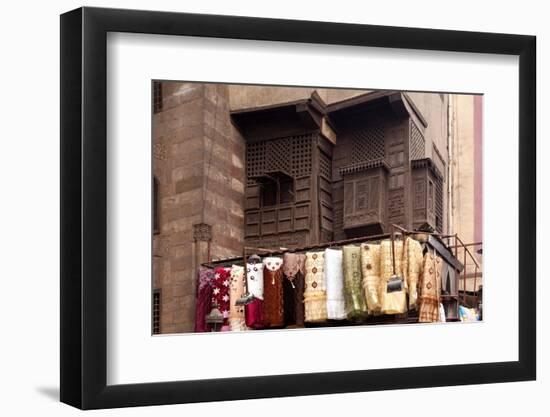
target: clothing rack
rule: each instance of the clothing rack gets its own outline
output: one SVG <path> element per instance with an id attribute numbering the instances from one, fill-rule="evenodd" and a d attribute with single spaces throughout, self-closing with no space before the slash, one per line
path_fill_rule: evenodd
<path id="1" fill-rule="evenodd" d="M 459 238 L 456 234 L 441 234 L 436 232 L 422 231 L 410 231 L 398 225 L 392 224 L 390 233 L 380 234 L 332 241 L 311 245 L 289 248 L 282 247 L 276 248 L 267 248 L 248 246 L 244 246 L 242 250 L 242 256 L 236 256 L 223 259 L 211 260 L 200 265 L 211 268 L 220 267 L 224 267 L 233 265 L 246 266 L 247 260 L 247 256 L 254 254 L 263 256 L 281 256 L 286 253 L 304 253 L 312 250 L 329 248 L 352 244 L 357 244 L 367 242 L 376 242 L 388 239 L 392 240 L 392 259 L 395 264 L 394 242 L 396 238 L 403 240 L 408 236 L 415 236 L 422 237 L 421 239 L 417 238 L 437 252 L 457 271 L 460 277 L 463 269 L 465 270 L 457 257 L 457 250 L 460 245 L 464 250 L 464 262 L 468 254 L 472 259 L 473 257 L 471 253 L 463 242 Z M 455 299 L 460 304 L 460 293 L 455 295 L 447 294 L 441 294 L 441 298 L 444 303 Z M 410 317 L 408 312 L 404 317 L 398 318 L 397 321 L 404 320 L 407 322 L 416 322 L 415 317 Z M 247 280 L 247 270 L 245 267 L 245 291 L 248 295 Z M 460 282 L 458 282 L 457 291 L 460 291 Z M 455 245 L 450 246 L 451 240 L 454 240 Z M 476 264 L 476 274 L 477 272 L 477 262 Z"/>
<path id="2" fill-rule="evenodd" d="M 281 247 L 277 249 L 273 248 L 271 249 L 247 246 L 243 247 L 243 255 L 234 257 L 215 260 L 211 260 L 200 265 L 212 268 L 216 266 L 229 266 L 233 264 L 244 265 L 247 254 L 260 253 L 265 256 L 274 256 L 281 255 L 287 252 L 296 253 L 300 253 L 323 248 L 327 248 L 349 244 L 383 240 L 390 238 L 394 238 L 396 231 L 403 236 L 414 235 L 425 235 L 432 236 L 437 239 L 450 241 L 448 240 L 453 239 L 461 245 L 450 246 L 446 245 L 448 250 L 452 253 L 452 249 L 456 250 L 454 256 L 457 257 L 457 246 L 469 246 L 463 244 L 456 234 L 441 234 L 436 232 L 420 231 L 411 231 L 392 223 L 392 233 L 388 233 L 369 236 L 363 236 L 355 238 L 351 238 L 292 248 L 287 248 Z M 475 263 L 477 268 L 479 268 L 476 261 L 466 247 L 465 249 Z"/>
<path id="3" fill-rule="evenodd" d="M 245 246 L 243 249 L 243 256 L 239 256 L 215 260 L 200 264 L 203 266 L 211 268 L 217 266 L 228 266 L 232 264 L 243 264 L 247 254 L 258 253 L 267 256 L 272 256 L 281 255 L 288 252 L 293 253 L 298 253 L 305 252 L 317 249 L 334 247 L 348 244 L 359 243 L 382 240 L 392 237 L 390 233 L 376 235 L 359 237 L 321 243 L 319 244 L 290 248 L 266 249 L 267 248 L 251 247 Z"/>

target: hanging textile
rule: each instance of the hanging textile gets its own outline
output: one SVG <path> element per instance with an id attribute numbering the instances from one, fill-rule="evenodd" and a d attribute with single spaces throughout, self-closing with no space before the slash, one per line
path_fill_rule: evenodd
<path id="1" fill-rule="evenodd" d="M 442 303 L 440 303 L 439 306 L 439 321 L 442 322 L 446 322 L 446 316 L 444 307 Z"/>
<path id="2" fill-rule="evenodd" d="M 255 256 L 256 257 L 250 257 L 247 263 L 247 268 L 246 275 L 248 292 L 256 298 L 253 301 L 245 306 L 245 317 L 247 326 L 254 329 L 259 329 L 263 328 L 263 319 L 262 315 L 263 307 L 264 290 L 263 265 L 259 257 Z M 251 263 L 250 259 L 254 260 Z"/>
<path id="3" fill-rule="evenodd" d="M 326 321 L 327 317 L 326 292 L 326 288 L 324 272 L 324 251 L 306 252 L 305 275 L 305 288 L 304 295 L 305 317 L 305 322 L 321 322 Z"/>
<path id="4" fill-rule="evenodd" d="M 403 277 L 408 289 L 409 299 L 408 305 L 411 310 L 417 309 L 418 297 L 418 283 L 422 270 L 423 261 L 422 246 L 418 241 L 410 237 L 407 237 L 404 244 L 403 251 L 403 263 L 402 265 Z"/>
<path id="5" fill-rule="evenodd" d="M 459 308 L 459 317 L 461 322 L 471 322 L 481 320 L 478 316 L 478 314 L 474 308 L 468 308 L 464 306 L 460 305 Z"/>
<path id="6" fill-rule="evenodd" d="M 288 327 L 304 327 L 304 286 L 305 264 L 306 256 L 303 254 L 289 253 L 285 253 L 283 257 L 283 273 L 285 277 L 283 281 L 284 308 L 285 324 Z"/>
<path id="7" fill-rule="evenodd" d="M 205 320 L 207 315 L 210 313 L 212 300 L 212 286 L 214 278 L 214 273 L 213 269 L 200 266 L 197 277 L 196 303 L 195 318 L 195 332 L 209 332 L 210 328 Z"/>
<path id="8" fill-rule="evenodd" d="M 442 259 L 438 256 L 435 255 L 433 251 L 428 251 L 424 257 L 424 262 L 423 271 L 420 289 L 419 302 L 419 322 L 438 322 L 440 318 L 439 313 L 439 303 L 441 283 L 441 274 L 443 263 Z"/>
<path id="9" fill-rule="evenodd" d="M 230 275 L 231 268 L 227 267 L 217 267 L 214 272 L 214 279 L 212 289 L 212 304 L 217 305 L 219 310 L 222 314 L 224 319 L 221 331 L 229 331 L 229 324 L 228 324 L 230 304 L 229 297 Z"/>
<path id="10" fill-rule="evenodd" d="M 363 281 L 362 283 L 367 305 L 368 314 L 373 315 L 377 315 L 381 314 L 380 291 L 380 283 L 381 279 L 380 274 L 380 244 L 361 244 L 361 260 Z"/>
<path id="11" fill-rule="evenodd" d="M 240 305 L 236 305 L 236 301 L 244 296 L 245 290 L 244 266 L 232 265 L 230 274 L 231 278 L 230 285 L 230 302 L 229 325 L 231 331 L 242 331 L 246 329 L 244 306 Z"/>
<path id="12" fill-rule="evenodd" d="M 263 261 L 264 269 L 263 273 L 264 277 L 264 292 L 263 315 L 263 322 L 265 327 L 282 327 L 284 324 L 283 297 L 283 273 L 281 267 L 282 267 L 283 259 L 279 257 L 266 257 Z"/>
<path id="13" fill-rule="evenodd" d="M 381 310 L 383 314 L 401 314 L 407 312 L 406 281 L 402 281 L 402 289 L 398 291 L 388 292 L 388 282 L 394 274 L 393 263 L 392 241 L 388 240 L 381 241 L 380 254 L 380 272 L 381 276 L 380 285 L 380 292 Z M 394 241 L 395 263 L 395 275 L 402 278 L 403 277 L 402 270 L 403 246 L 403 242 L 399 240 Z"/>
<path id="14" fill-rule="evenodd" d="M 326 248 L 324 258 L 325 264 L 324 268 L 326 281 L 327 307 L 327 315 L 328 319 L 341 320 L 346 318 L 345 301 L 344 296 L 343 269 L 342 261 L 343 257 L 341 249 Z"/>
<path id="15" fill-rule="evenodd" d="M 361 259 L 361 250 L 360 246 L 351 245 L 343 246 L 343 266 L 344 286 L 345 306 L 348 320 L 362 320 L 366 318 L 367 314 L 367 307 L 362 286 Z"/>

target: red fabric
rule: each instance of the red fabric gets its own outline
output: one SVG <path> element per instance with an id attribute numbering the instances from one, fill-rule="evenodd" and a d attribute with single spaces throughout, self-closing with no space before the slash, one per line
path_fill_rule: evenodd
<path id="1" fill-rule="evenodd" d="M 224 321 L 223 326 L 228 325 L 229 312 L 230 308 L 230 298 L 229 294 L 230 282 L 230 267 L 217 267 L 214 272 L 214 279 L 212 287 L 212 304 L 217 304 L 218 308 L 224 317 Z"/>
<path id="2" fill-rule="evenodd" d="M 263 300 L 257 299 L 253 299 L 255 300 L 245 306 L 245 314 L 246 324 L 249 328 L 258 329 L 263 328 L 262 309 L 263 311 Z"/>
<path id="3" fill-rule="evenodd" d="M 206 316 L 211 311 L 212 291 L 212 284 L 214 277 L 214 272 L 212 269 L 201 267 L 198 272 L 197 289 L 196 314 L 195 315 L 195 332 L 209 332 L 211 329 L 205 320 Z"/>

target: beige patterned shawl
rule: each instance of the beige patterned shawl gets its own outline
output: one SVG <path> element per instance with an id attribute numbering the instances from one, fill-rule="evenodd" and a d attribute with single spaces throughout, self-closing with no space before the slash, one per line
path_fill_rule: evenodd
<path id="1" fill-rule="evenodd" d="M 305 289 L 304 293 L 305 319 L 306 322 L 321 322 L 327 320 L 327 304 L 326 288 L 324 272 L 324 251 L 306 252 L 305 275 Z"/>
<path id="2" fill-rule="evenodd" d="M 438 322 L 440 319 L 439 308 L 439 304 L 441 284 L 441 274 L 443 263 L 442 259 L 434 254 L 433 252 L 429 251 L 424 257 L 424 264 L 422 278 L 420 287 L 419 308 L 419 322 Z"/>
<path id="3" fill-rule="evenodd" d="M 394 273 L 392 259 L 392 244 L 390 240 L 385 240 L 381 242 L 380 255 L 380 270 L 381 278 L 380 287 L 381 309 L 383 314 L 401 314 L 407 312 L 406 285 L 406 281 L 404 281 L 402 290 L 388 293 L 387 290 L 387 283 Z M 403 277 L 402 265 L 403 253 L 403 242 L 399 240 L 395 240 L 395 275 Z"/>
<path id="4" fill-rule="evenodd" d="M 409 309 L 414 310 L 417 308 L 418 296 L 417 288 L 419 279 L 422 272 L 423 263 L 422 246 L 418 241 L 410 237 L 407 237 L 404 244 L 402 270 L 404 279 L 408 289 L 409 299 Z"/>
<path id="5" fill-rule="evenodd" d="M 246 330 L 244 306 L 237 306 L 236 301 L 244 295 L 244 285 L 245 281 L 244 274 L 244 267 L 236 265 L 232 265 L 230 275 L 230 293 L 229 291 L 230 301 L 229 324 L 231 331 L 241 331 Z"/>
<path id="6" fill-rule="evenodd" d="M 380 244 L 361 244 L 361 256 L 362 274 L 363 278 L 362 283 L 367 305 L 368 314 L 373 315 L 377 315 L 381 314 L 380 292 L 380 283 L 381 279 L 380 272 Z"/>

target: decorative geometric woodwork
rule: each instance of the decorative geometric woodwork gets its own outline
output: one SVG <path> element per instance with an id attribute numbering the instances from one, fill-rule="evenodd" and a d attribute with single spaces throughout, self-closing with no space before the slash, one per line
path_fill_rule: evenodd
<path id="1" fill-rule="evenodd" d="M 262 246 L 292 246 L 317 243 L 362 235 L 390 232 L 390 224 L 398 224 L 409 229 L 430 229 L 443 232 L 444 206 L 444 176 L 431 159 L 425 158 L 426 142 L 423 131 L 428 123 L 402 92 L 378 92 L 358 96 L 326 106 L 315 94 L 309 99 L 280 105 L 239 111 L 232 115 L 246 142 L 245 237 L 247 243 Z M 440 154 L 436 153 L 439 165 L 445 166 Z M 331 131 L 330 139 L 322 133 Z"/>
<path id="2" fill-rule="evenodd" d="M 414 122 L 410 119 L 410 159 L 413 160 L 424 158 L 425 152 L 425 141 L 424 137 Z"/>
<path id="3" fill-rule="evenodd" d="M 443 233 L 443 176 L 431 159 L 427 158 L 411 161 L 412 176 L 413 216 L 413 229 L 429 229 Z"/>
<path id="4" fill-rule="evenodd" d="M 374 124 L 364 125 L 350 131 L 350 135 L 352 139 L 352 145 L 351 162 L 352 164 L 384 158 L 385 152 L 385 141 L 384 126 L 374 121 Z"/>

